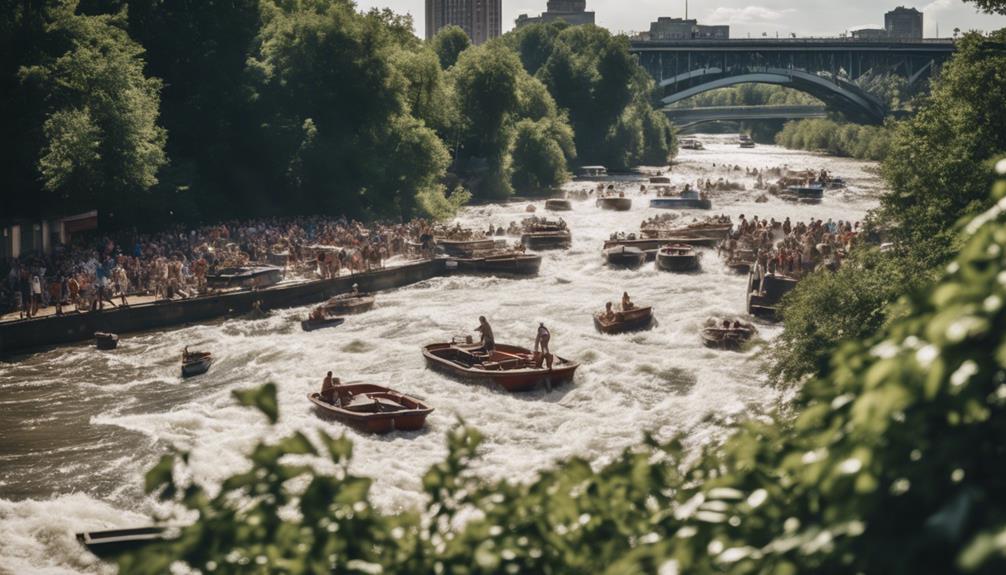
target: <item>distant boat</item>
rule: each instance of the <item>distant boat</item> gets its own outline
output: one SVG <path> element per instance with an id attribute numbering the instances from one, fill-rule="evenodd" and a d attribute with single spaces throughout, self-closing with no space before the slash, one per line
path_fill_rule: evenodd
<path id="1" fill-rule="evenodd" d="M 345 318 L 339 317 L 328 317 L 320 319 L 308 319 L 301 322 L 302 331 L 308 332 L 331 327 L 336 327 L 345 323 Z"/>
<path id="2" fill-rule="evenodd" d="M 739 148 L 754 148 L 756 145 L 752 138 L 745 134 L 739 135 Z"/>
<path id="3" fill-rule="evenodd" d="M 665 271 L 678 272 L 685 272 L 698 270 L 700 266 L 699 261 L 699 255 L 692 246 L 681 244 L 673 244 L 661 247 L 657 253 L 656 260 L 657 268 Z"/>
<path id="4" fill-rule="evenodd" d="M 507 391 L 512 392 L 526 391 L 543 384 L 552 387 L 573 379 L 578 363 L 556 356 L 550 370 L 544 363 L 544 358 L 528 349 L 516 346 L 497 344 L 491 354 L 483 351 L 479 344 L 460 344 L 456 342 L 429 344 L 422 349 L 428 366 L 456 376 L 475 380 L 495 383 Z"/>
<path id="5" fill-rule="evenodd" d="M 702 197 L 699 192 L 692 190 L 684 190 L 677 196 L 668 196 L 655 198 L 650 200 L 650 208 L 673 209 L 699 209 L 708 210 L 712 208 L 712 204 L 710 199 Z"/>
<path id="6" fill-rule="evenodd" d="M 589 179 L 602 178 L 608 175 L 607 169 L 604 166 L 596 165 L 590 166 L 582 166 L 577 168 L 575 178 L 578 179 Z"/>
<path id="7" fill-rule="evenodd" d="M 790 186 L 778 194 L 780 197 L 786 200 L 804 203 L 821 203 L 824 193 L 824 187 L 818 184 L 804 186 Z"/>
<path id="8" fill-rule="evenodd" d="M 424 427 L 427 416 L 435 410 L 417 399 L 388 388 L 370 384 L 345 384 L 335 386 L 334 393 L 338 399 L 337 403 L 330 402 L 323 398 L 320 393 L 310 393 L 307 397 L 315 406 L 320 415 L 333 418 L 367 432 L 379 434 L 385 434 L 396 430 L 403 431 L 415 431 Z"/>
<path id="9" fill-rule="evenodd" d="M 620 267 L 635 268 L 641 266 L 646 259 L 646 255 L 644 251 L 636 247 L 618 245 L 620 246 L 614 246 L 603 251 L 604 258 L 609 265 Z"/>
<path id="10" fill-rule="evenodd" d="M 601 197 L 596 200 L 596 206 L 604 210 L 621 211 L 626 211 L 630 210 L 632 206 L 632 202 L 631 198 L 614 196 L 610 196 L 606 197 Z"/>
<path id="11" fill-rule="evenodd" d="M 531 276 L 538 275 L 542 261 L 542 256 L 535 254 L 525 254 L 517 252 L 506 254 L 499 254 L 482 257 L 448 259 L 447 264 L 448 269 L 454 268 L 459 271 L 473 273 L 496 274 L 520 276 Z"/>
<path id="12" fill-rule="evenodd" d="M 182 377 L 187 378 L 206 373 L 214 361 L 211 352 L 183 352 L 182 365 L 181 369 Z"/>
<path id="13" fill-rule="evenodd" d="M 653 317 L 652 312 L 652 307 L 647 306 L 643 307 L 636 307 L 629 310 L 615 311 L 613 319 L 605 317 L 605 312 L 601 311 L 594 314 L 594 322 L 596 329 L 602 333 L 611 335 L 647 329 L 652 326 Z"/>
<path id="14" fill-rule="evenodd" d="M 146 527 L 104 530 L 76 533 L 76 540 L 86 547 L 91 553 L 102 558 L 114 556 L 128 551 L 132 551 L 146 545 L 166 539 L 167 527 L 150 526 Z"/>
<path id="15" fill-rule="evenodd" d="M 494 238 L 482 238 L 466 240 L 457 240 L 436 238 L 436 245 L 449 255 L 467 255 L 476 251 L 492 249 L 495 244 Z"/>
<path id="16" fill-rule="evenodd" d="M 353 293 L 351 292 L 331 298 L 322 306 L 328 315 L 353 314 L 362 313 L 370 310 L 374 307 L 376 299 L 373 295 L 365 293 Z"/>
<path id="17" fill-rule="evenodd" d="M 277 284 L 283 279 L 284 273 L 283 268 L 275 266 L 248 266 L 242 267 L 223 268 L 207 275 L 207 285 L 212 288 L 224 289 L 229 288 L 257 288 L 266 287 Z"/>
<path id="18" fill-rule="evenodd" d="M 102 350 L 112 350 L 116 349 L 119 341 L 118 335 L 110 333 L 101 332 L 97 332 L 94 334 L 97 349 Z"/>
<path id="19" fill-rule="evenodd" d="M 571 204 L 569 200 L 565 199 L 550 199 L 545 201 L 545 206 L 546 210 L 553 211 L 570 211 L 573 209 Z"/>
<path id="20" fill-rule="evenodd" d="M 746 322 L 736 322 L 738 326 L 734 327 L 734 322 L 730 322 L 730 327 L 724 327 L 719 319 L 710 319 L 702 330 L 701 337 L 704 345 L 709 348 L 724 349 L 734 351 L 740 350 L 757 332 L 755 326 Z"/>
<path id="21" fill-rule="evenodd" d="M 681 141 L 680 148 L 688 150 L 704 150 L 704 146 L 700 140 L 694 139 L 685 139 Z"/>

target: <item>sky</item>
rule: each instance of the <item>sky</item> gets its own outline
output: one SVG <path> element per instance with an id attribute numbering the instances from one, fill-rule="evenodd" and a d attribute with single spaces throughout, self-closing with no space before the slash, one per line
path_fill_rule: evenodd
<path id="1" fill-rule="evenodd" d="M 1006 16 L 992 16 L 980 13 L 971 5 L 959 0 L 923 0 L 915 4 L 903 0 L 689 0 L 689 17 L 698 19 L 700 24 L 730 24 L 732 37 L 757 37 L 763 34 L 786 36 L 794 33 L 798 36 L 835 36 L 849 30 L 863 28 L 883 28 L 884 12 L 901 5 L 917 8 L 924 12 L 925 37 L 937 37 L 937 27 L 941 38 L 951 36 L 955 27 L 965 31 L 975 29 L 987 31 L 1006 27 Z M 616 32 L 649 30 L 649 23 L 659 16 L 682 17 L 686 0 L 587 0 L 587 9 L 596 13 L 597 24 Z M 379 7 L 412 14 L 419 35 L 423 34 L 425 0 L 356 0 L 359 9 Z M 546 0 L 503 0 L 503 31 L 510 30 L 518 14 L 536 15 L 545 10 Z"/>

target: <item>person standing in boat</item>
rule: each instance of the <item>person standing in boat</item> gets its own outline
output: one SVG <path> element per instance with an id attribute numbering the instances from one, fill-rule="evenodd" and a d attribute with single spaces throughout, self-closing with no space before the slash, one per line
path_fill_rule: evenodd
<path id="1" fill-rule="evenodd" d="M 537 332 L 533 351 L 538 352 L 540 348 L 542 354 L 547 356 L 550 352 L 549 351 L 550 331 L 545 327 L 542 321 L 537 329 Z"/>
<path id="2" fill-rule="evenodd" d="M 632 309 L 635 307 L 631 300 L 629 295 L 627 292 L 623 292 L 622 300 L 621 303 L 623 311 L 627 311 Z"/>
<path id="3" fill-rule="evenodd" d="M 481 333 L 480 342 L 484 350 L 488 353 L 493 353 L 495 346 L 494 337 L 492 329 L 485 316 L 480 316 L 479 321 L 480 325 L 474 330 Z"/>

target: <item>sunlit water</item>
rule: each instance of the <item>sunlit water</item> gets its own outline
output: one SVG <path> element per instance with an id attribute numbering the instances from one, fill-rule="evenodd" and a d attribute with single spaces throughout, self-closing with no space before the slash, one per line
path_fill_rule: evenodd
<path id="1" fill-rule="evenodd" d="M 746 277 L 729 273 L 712 250 L 704 250 L 701 274 L 678 275 L 656 271 L 651 263 L 636 271 L 607 269 L 600 254 L 603 240 L 615 231 L 638 232 L 640 220 L 665 211 L 648 209 L 648 198 L 637 195 L 642 177 L 624 177 L 617 182 L 634 200 L 632 212 L 602 212 L 590 201 L 573 201 L 574 211 L 561 214 L 574 233 L 572 250 L 546 252 L 539 278 L 518 280 L 481 277 L 445 277 L 378 295 L 377 308 L 334 329 L 305 334 L 297 324 L 308 308 L 275 311 L 263 319 L 234 319 L 164 331 L 124 336 L 116 352 L 97 352 L 90 343 L 67 346 L 0 364 L 0 572 L 92 573 L 102 566 L 74 543 L 74 531 L 146 524 L 158 505 L 142 494 L 142 472 L 173 445 L 190 451 L 198 479 L 214 484 L 244 468 L 244 455 L 258 440 L 321 427 L 335 434 L 346 432 L 355 442 L 354 472 L 375 478 L 373 497 L 382 508 L 392 510 L 419 504 L 421 473 L 445 456 L 444 434 L 462 419 L 487 435 L 480 470 L 486 477 L 524 480 L 559 459 L 582 455 L 598 464 L 639 441 L 645 430 L 664 437 L 683 432 L 695 444 L 713 439 L 727 422 L 759 413 L 777 399 L 761 373 L 766 342 L 778 335 L 779 327 L 760 324 L 761 340 L 744 354 L 702 348 L 698 331 L 709 315 L 744 313 Z M 742 168 L 787 165 L 797 169 L 824 167 L 850 181 L 853 186 L 815 206 L 794 205 L 775 199 L 755 204 L 756 191 L 713 194 L 713 212 L 684 212 L 683 221 L 708 213 L 786 218 L 860 219 L 875 204 L 881 184 L 870 163 L 826 157 L 767 146 L 742 151 L 728 137 L 706 136 L 706 151 L 683 151 L 671 176 L 678 185 L 701 176 L 746 181 Z M 552 329 L 552 351 L 582 363 L 573 385 L 516 396 L 489 387 L 462 383 L 426 369 L 419 348 L 424 344 L 472 332 L 480 314 L 489 317 L 499 342 L 531 346 L 539 320 Z M 344 378 L 385 385 L 426 399 L 436 410 L 422 433 L 370 437 L 317 418 L 304 395 L 318 387 L 327 369 Z M 625 290 L 639 303 L 655 307 L 656 328 L 635 335 L 603 336 L 594 331 L 591 314 Z M 271 428 L 260 413 L 236 406 L 230 391 L 271 381 L 278 383 L 281 420 Z M 467 208 L 459 220 L 484 230 L 490 221 L 503 227 L 526 216 L 527 202 Z M 207 375 L 183 381 L 178 375 L 178 358 L 183 345 L 211 349 L 219 359 Z M 572 182 L 567 189 L 591 189 L 592 183 Z"/>

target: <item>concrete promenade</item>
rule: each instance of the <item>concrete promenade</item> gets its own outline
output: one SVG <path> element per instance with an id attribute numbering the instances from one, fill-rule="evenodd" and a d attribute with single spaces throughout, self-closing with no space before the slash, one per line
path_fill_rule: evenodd
<path id="1" fill-rule="evenodd" d="M 323 280 L 284 283 L 257 290 L 242 290 L 173 301 L 154 301 L 150 296 L 136 296 L 128 300 L 130 306 L 113 308 L 106 303 L 105 310 L 85 313 L 70 312 L 56 317 L 54 308 L 49 307 L 48 312 L 30 320 L 17 320 L 17 313 L 11 322 L 9 314 L 0 324 L 0 356 L 92 339 L 95 332 L 101 331 L 119 334 L 171 327 L 251 312 L 257 300 L 264 310 L 294 307 L 312 304 L 352 290 L 353 284 L 358 284 L 360 290 L 370 292 L 402 287 L 448 273 L 445 258 L 410 263 L 399 266 Z"/>

